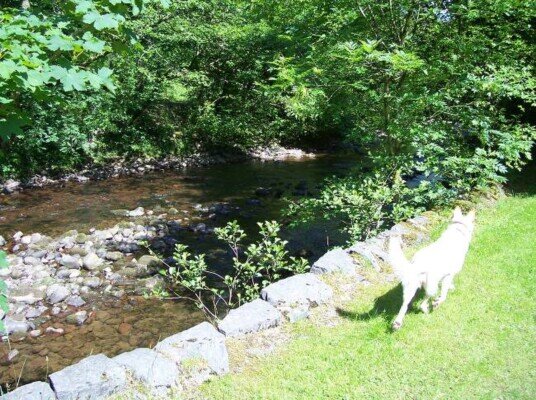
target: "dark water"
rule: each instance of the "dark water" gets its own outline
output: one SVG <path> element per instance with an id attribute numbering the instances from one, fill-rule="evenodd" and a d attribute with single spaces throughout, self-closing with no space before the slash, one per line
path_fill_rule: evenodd
<path id="1" fill-rule="evenodd" d="M 237 220 L 247 233 L 254 236 L 257 222 L 267 220 L 282 220 L 282 211 L 288 199 L 295 199 L 314 194 L 322 181 L 327 177 L 345 174 L 358 163 L 354 155 L 324 155 L 313 159 L 278 162 L 252 162 L 152 173 L 136 177 L 123 177 L 82 184 L 68 183 L 63 186 L 25 191 L 11 196 L 0 196 L 0 234 L 7 237 L 20 230 L 26 234 L 37 232 L 55 237 L 71 229 L 86 232 L 91 228 L 111 227 L 125 218 L 113 216 L 111 211 L 117 209 L 133 209 L 141 205 L 147 209 L 175 208 L 180 212 L 173 218 L 185 225 L 203 222 L 210 227 L 222 226 L 229 220 Z M 79 328 L 65 324 L 61 315 L 53 317 L 39 328 L 43 330 L 48 326 L 63 327 L 67 333 L 61 336 L 45 335 L 34 339 L 27 337 L 20 341 L 0 344 L 0 383 L 28 382 L 40 379 L 91 354 L 104 353 L 110 356 L 141 346 L 150 347 L 161 339 L 192 326 L 201 321 L 202 317 L 191 305 L 183 302 L 163 302 L 135 297 L 130 297 L 115 301 L 92 302 L 89 321 Z M 329 246 L 342 240 L 329 223 L 297 229 L 284 229 L 283 235 L 290 243 L 291 252 L 314 259 L 321 255 Z M 198 234 L 185 229 L 174 237 L 180 242 L 188 244 L 194 251 L 207 253 L 212 264 L 224 263 L 227 253 L 225 246 L 212 235 Z M 215 203 L 227 203 L 226 213 L 209 216 L 210 212 L 199 212 L 200 207 L 206 207 Z M 2 363 L 3 357 L 11 349 L 19 350 L 19 354 L 13 363 Z M 256 190 L 262 187 L 271 189 L 268 194 Z"/>

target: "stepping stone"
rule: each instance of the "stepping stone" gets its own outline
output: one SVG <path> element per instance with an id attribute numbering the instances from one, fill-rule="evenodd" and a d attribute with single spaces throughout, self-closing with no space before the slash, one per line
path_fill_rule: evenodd
<path id="1" fill-rule="evenodd" d="M 72 365 L 50 375 L 49 380 L 58 400 L 64 400 L 85 399 L 89 400 L 100 399 L 122 390 L 126 387 L 127 381 L 125 368 L 103 354 L 88 357 L 76 364 Z"/>
<path id="2" fill-rule="evenodd" d="M 334 273 L 337 272 L 347 275 L 356 275 L 356 265 L 353 258 L 343 249 L 335 249 L 328 252 L 315 262 L 311 268 L 311 273 L 318 274 Z"/>
<path id="3" fill-rule="evenodd" d="M 115 356 L 112 360 L 123 366 L 131 373 L 134 378 L 155 389 L 169 388 L 177 385 L 180 372 L 176 363 L 166 358 L 157 352 L 146 348 L 139 348 L 132 351 Z"/>
<path id="4" fill-rule="evenodd" d="M 225 337 L 222 333 L 218 332 L 214 326 L 207 322 L 203 322 L 187 330 L 167 338 L 157 344 L 153 350 L 163 355 L 176 363 L 181 367 L 193 360 L 198 360 L 205 364 L 210 369 L 209 373 L 220 375 L 227 373 L 229 369 L 228 353 L 225 344 Z M 208 377 L 205 370 L 197 372 L 204 375 L 203 380 Z"/>
<path id="5" fill-rule="evenodd" d="M 223 320 L 218 323 L 218 329 L 227 336 L 237 336 L 249 333 L 257 332 L 263 330 L 280 325 L 282 322 L 282 315 L 277 309 L 267 302 L 260 299 L 258 299 L 251 302 L 244 304 L 236 309 L 230 311 L 228 315 Z"/>
<path id="6" fill-rule="evenodd" d="M 316 276 L 310 273 L 306 273 L 290 277 L 271 284 L 261 291 L 261 298 L 276 307 L 286 306 L 293 307 L 303 305 L 315 307 L 328 301 L 333 297 L 333 290 Z"/>
<path id="7" fill-rule="evenodd" d="M 34 382 L 18 388 L 15 390 L 0 397 L 1 400 L 56 400 L 56 395 L 48 384 L 44 382 Z"/>

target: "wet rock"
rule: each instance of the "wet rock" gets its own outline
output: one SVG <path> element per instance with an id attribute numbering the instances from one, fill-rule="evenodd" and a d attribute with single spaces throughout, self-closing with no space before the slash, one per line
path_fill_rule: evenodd
<path id="1" fill-rule="evenodd" d="M 83 298 L 77 295 L 72 295 L 67 298 L 65 302 L 67 304 L 74 307 L 80 307 L 86 304 L 86 303 L 83 299 Z"/>
<path id="2" fill-rule="evenodd" d="M 116 216 L 125 217 L 129 217 L 130 215 L 130 211 L 128 210 L 123 209 L 120 209 L 116 210 L 112 210 L 111 213 Z"/>
<path id="3" fill-rule="evenodd" d="M 113 252 L 107 252 L 105 257 L 107 261 L 108 260 L 113 261 L 117 261 L 123 258 L 123 254 L 121 252 L 115 251 L 111 251 Z"/>
<path id="4" fill-rule="evenodd" d="M 2 400 L 50 400 L 56 398 L 55 394 L 51 388 L 47 383 L 43 382 L 34 382 L 29 384 L 22 386 L 13 391 L 2 396 Z"/>
<path id="5" fill-rule="evenodd" d="M 63 328 L 47 327 L 45 331 L 48 334 L 62 335 L 64 333 L 64 329 Z"/>
<path id="6" fill-rule="evenodd" d="M 19 289 L 16 293 L 12 293 L 11 297 L 15 302 L 20 303 L 31 305 L 43 300 L 45 296 L 44 290 L 35 289 L 31 288 L 32 289 Z"/>
<path id="7" fill-rule="evenodd" d="M 255 190 L 255 195 L 262 197 L 264 197 L 270 195 L 271 191 L 271 189 L 269 188 L 260 187 Z"/>
<path id="8" fill-rule="evenodd" d="M 131 217 L 139 217 L 144 215 L 145 211 L 143 207 L 139 207 L 131 211 L 129 211 L 128 216 Z"/>
<path id="9" fill-rule="evenodd" d="M 219 332 L 208 322 L 204 322 L 187 330 L 167 338 L 160 342 L 155 346 L 154 350 L 162 354 L 180 365 L 190 360 L 201 360 L 205 362 L 206 366 L 199 366 L 197 371 L 198 381 L 206 380 L 211 373 L 220 375 L 229 372 L 229 366 L 228 353 L 225 344 L 225 337 Z"/>
<path id="10" fill-rule="evenodd" d="M 53 284 L 48 288 L 46 293 L 47 297 L 47 301 L 51 304 L 55 304 L 60 302 L 67 298 L 70 294 L 70 290 L 66 287 L 62 285 L 57 284 Z"/>
<path id="11" fill-rule="evenodd" d="M 78 311 L 77 313 L 71 314 L 66 317 L 66 322 L 73 325 L 82 325 L 86 320 L 88 316 L 86 311 Z"/>
<path id="12" fill-rule="evenodd" d="M 259 206 L 263 204 L 262 203 L 261 200 L 257 199 L 247 199 L 246 202 L 247 205 Z"/>
<path id="13" fill-rule="evenodd" d="M 81 262 L 80 258 L 67 254 L 63 254 L 61 257 L 60 261 L 59 261 L 61 265 L 66 267 L 70 269 L 76 268 L 80 268 L 82 263 Z"/>
<path id="14" fill-rule="evenodd" d="M 10 317 L 7 317 L 3 319 L 4 325 L 4 332 L 0 331 L 0 334 L 5 334 L 9 335 L 26 333 L 31 327 L 30 323 L 25 320 L 17 320 Z"/>
<path id="15" fill-rule="evenodd" d="M 157 352 L 146 348 L 139 348 L 132 351 L 115 356 L 112 360 L 126 368 L 131 373 L 134 378 L 151 387 L 157 389 L 170 388 L 177 385 L 180 372 L 178 366 L 172 361 L 166 358 Z"/>
<path id="16" fill-rule="evenodd" d="M 124 368 L 104 355 L 101 354 L 88 357 L 78 363 L 63 369 L 50 375 L 49 380 L 54 388 L 58 400 L 87 399 L 99 399 L 104 398 L 125 388 L 127 383 L 126 373 Z"/>
<path id="17" fill-rule="evenodd" d="M 258 299 L 251 302 L 244 304 L 236 309 L 230 311 L 226 317 L 218 323 L 218 329 L 227 336 L 237 336 L 249 333 L 257 332 L 263 330 L 280 325 L 282 322 L 282 315 L 275 307 L 263 300 Z"/>
<path id="18" fill-rule="evenodd" d="M 42 332 L 40 329 L 35 329 L 37 330 L 32 330 L 29 332 L 29 336 L 33 338 L 37 338 L 37 337 L 41 336 Z"/>
<path id="19" fill-rule="evenodd" d="M 8 180 L 4 182 L 3 189 L 2 188 L 3 193 L 8 194 L 14 193 L 15 191 L 19 190 L 21 184 L 19 181 L 11 180 L 13 179 L 8 179 Z"/>
<path id="20" fill-rule="evenodd" d="M 75 238 L 75 242 L 78 244 L 85 244 L 88 240 L 88 236 L 84 233 L 79 233 Z"/>
<path id="21" fill-rule="evenodd" d="M 123 322 L 123 323 L 120 324 L 118 328 L 118 332 L 122 335 L 127 335 L 131 332 L 132 328 L 132 325 Z"/>
<path id="22" fill-rule="evenodd" d="M 44 306 L 41 306 L 37 307 L 31 307 L 26 311 L 25 316 L 28 319 L 36 318 L 42 315 L 47 309 L 48 308 Z"/>
<path id="23" fill-rule="evenodd" d="M 264 288 L 261 292 L 261 298 L 276 307 L 298 307 L 302 305 L 310 306 L 314 307 L 327 302 L 333 297 L 333 292 L 331 288 L 311 273 L 306 273 L 293 276 L 271 284 Z"/>
<path id="24" fill-rule="evenodd" d="M 67 279 L 70 277 L 71 271 L 72 270 L 66 269 L 58 269 L 56 273 L 56 277 L 59 279 Z"/>
<path id="25" fill-rule="evenodd" d="M 315 262 L 311 268 L 311 273 L 317 274 L 321 274 L 339 272 L 346 275 L 356 275 L 356 265 L 352 257 L 343 249 L 335 249 L 328 252 Z"/>
<path id="26" fill-rule="evenodd" d="M 104 262 L 97 254 L 93 253 L 90 253 L 84 257 L 82 261 L 83 267 L 88 270 L 92 271 L 98 269 L 103 263 Z"/>

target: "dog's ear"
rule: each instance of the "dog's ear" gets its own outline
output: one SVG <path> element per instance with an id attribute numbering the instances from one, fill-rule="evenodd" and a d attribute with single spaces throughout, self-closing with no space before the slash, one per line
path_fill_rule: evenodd
<path id="1" fill-rule="evenodd" d="M 472 222 L 475 220 L 476 214 L 475 210 L 473 209 L 471 210 L 470 210 L 466 217 Z"/>
<path id="2" fill-rule="evenodd" d="M 463 216 L 462 212 L 459 206 L 456 206 L 453 213 L 453 220 L 456 220 L 462 218 Z"/>

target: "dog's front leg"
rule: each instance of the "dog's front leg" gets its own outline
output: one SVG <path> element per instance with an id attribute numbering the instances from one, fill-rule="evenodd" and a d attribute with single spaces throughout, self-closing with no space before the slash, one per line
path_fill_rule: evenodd
<path id="1" fill-rule="evenodd" d="M 392 329 L 397 330 L 401 328 L 405 315 L 407 312 L 409 305 L 417 290 L 419 286 L 412 283 L 407 283 L 409 284 L 403 285 L 403 302 L 399 312 L 395 320 L 392 324 Z"/>

